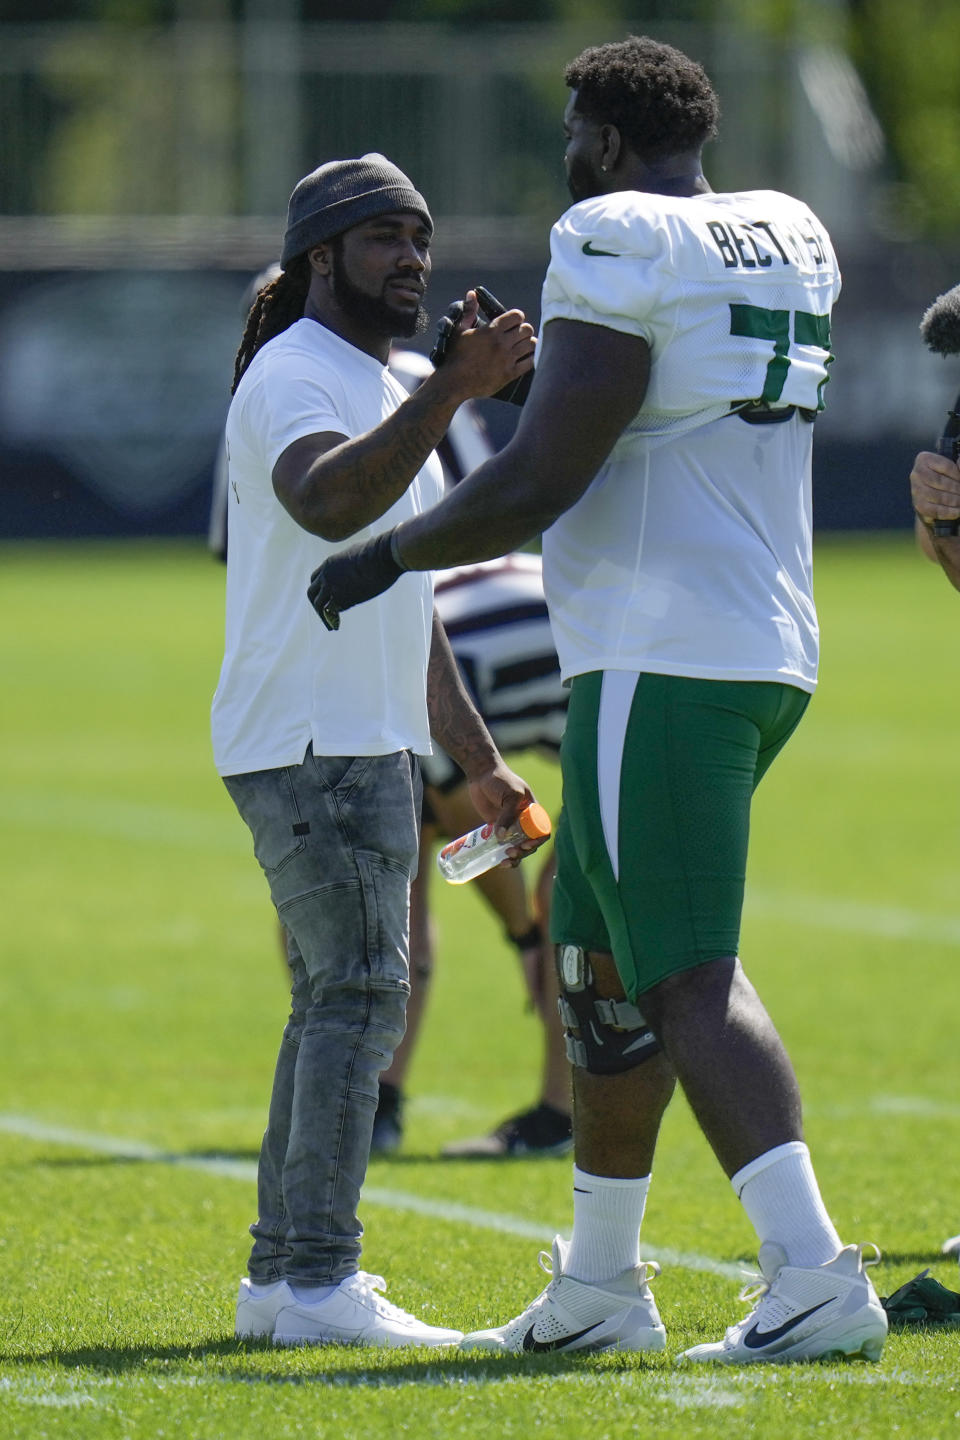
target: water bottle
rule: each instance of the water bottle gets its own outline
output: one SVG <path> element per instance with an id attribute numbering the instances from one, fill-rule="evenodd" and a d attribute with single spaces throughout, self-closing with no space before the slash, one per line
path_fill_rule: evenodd
<path id="1" fill-rule="evenodd" d="M 526 838 L 543 839 L 551 834 L 551 822 L 545 809 L 534 801 L 518 813 L 516 824 L 502 840 L 496 835 L 494 824 L 489 822 L 452 841 L 441 849 L 437 857 L 437 865 L 442 876 L 450 883 L 462 884 L 494 867 L 504 859 L 510 847 L 518 845 Z"/>

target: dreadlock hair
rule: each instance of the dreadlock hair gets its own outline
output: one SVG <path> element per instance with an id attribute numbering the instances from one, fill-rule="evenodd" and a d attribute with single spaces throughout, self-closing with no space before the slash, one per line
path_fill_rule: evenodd
<path id="1" fill-rule="evenodd" d="M 676 154 L 700 150 L 703 144 L 716 135 L 719 116 L 719 101 L 703 68 L 681 51 L 646 36 L 629 36 L 626 40 L 588 48 L 565 68 L 565 84 L 577 92 L 576 109 L 598 123 L 615 125 L 638 156 L 651 163 Z"/>
<path id="2" fill-rule="evenodd" d="M 235 393 L 241 379 L 258 350 L 268 341 L 285 330 L 302 317 L 309 288 L 311 274 L 308 256 L 304 253 L 291 261 L 275 279 L 260 289 L 248 315 L 244 332 L 236 358 L 231 394 Z"/>

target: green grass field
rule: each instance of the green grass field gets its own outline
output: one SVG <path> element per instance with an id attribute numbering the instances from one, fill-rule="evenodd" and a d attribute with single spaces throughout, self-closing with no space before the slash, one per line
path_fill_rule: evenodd
<path id="1" fill-rule="evenodd" d="M 737 1265 L 754 1262 L 752 1232 L 682 1103 L 669 1113 L 647 1214 L 644 1248 L 664 1263 L 656 1291 L 669 1333 L 666 1356 L 505 1359 L 322 1349 L 287 1353 L 232 1340 L 233 1305 L 254 1207 L 253 1171 L 286 998 L 266 890 L 210 758 L 206 719 L 220 659 L 223 572 L 198 545 L 19 546 L 1 549 L 0 861 L 3 907 L 0 1038 L 0 1437 L 368 1437 L 609 1437 L 858 1436 L 950 1437 L 960 1432 L 960 1331 L 893 1334 L 880 1364 L 678 1372 L 672 1358 L 683 1346 L 718 1335 L 739 1315 Z M 960 1290 L 957 1266 L 938 1256 L 943 1237 L 960 1230 L 957 963 L 960 952 L 957 776 L 960 598 L 904 537 L 821 540 L 816 561 L 824 646 L 821 689 L 796 737 L 758 793 L 742 956 L 790 1046 L 806 1097 L 808 1135 L 827 1203 L 845 1240 L 875 1240 L 885 1252 L 877 1287 L 886 1295 L 929 1263 L 942 1283 Z M 365 1268 L 389 1277 L 389 1298 L 428 1317 L 467 1328 L 508 1319 L 542 1287 L 536 1252 L 571 1221 L 569 1160 L 443 1163 L 442 1142 L 486 1127 L 534 1097 L 539 1061 L 537 1027 L 523 1010 L 517 966 L 474 894 L 437 888 L 442 964 L 413 1080 L 404 1152 L 371 1165 L 365 1203 Z M 553 811 L 560 787 L 554 768 L 517 762 Z"/>

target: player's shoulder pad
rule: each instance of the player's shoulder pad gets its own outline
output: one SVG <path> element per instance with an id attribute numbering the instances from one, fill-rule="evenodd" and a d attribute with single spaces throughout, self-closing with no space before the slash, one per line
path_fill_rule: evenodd
<path id="1" fill-rule="evenodd" d="M 653 258 L 662 251 L 666 239 L 663 224 L 663 197 L 636 191 L 621 191 L 580 202 L 570 207 L 556 223 L 551 234 L 551 251 L 554 256 L 563 255 L 568 260 L 581 255 L 585 262 L 629 256 L 635 258 Z"/>

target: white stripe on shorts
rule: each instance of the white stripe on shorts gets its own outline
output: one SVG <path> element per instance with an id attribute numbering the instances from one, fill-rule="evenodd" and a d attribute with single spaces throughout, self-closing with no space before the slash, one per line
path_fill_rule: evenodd
<path id="1" fill-rule="evenodd" d="M 624 671 L 605 671 L 603 675 L 597 723 L 597 781 L 601 820 L 605 842 L 615 879 L 619 881 L 619 848 L 618 844 L 621 770 L 625 736 L 639 673 Z"/>

